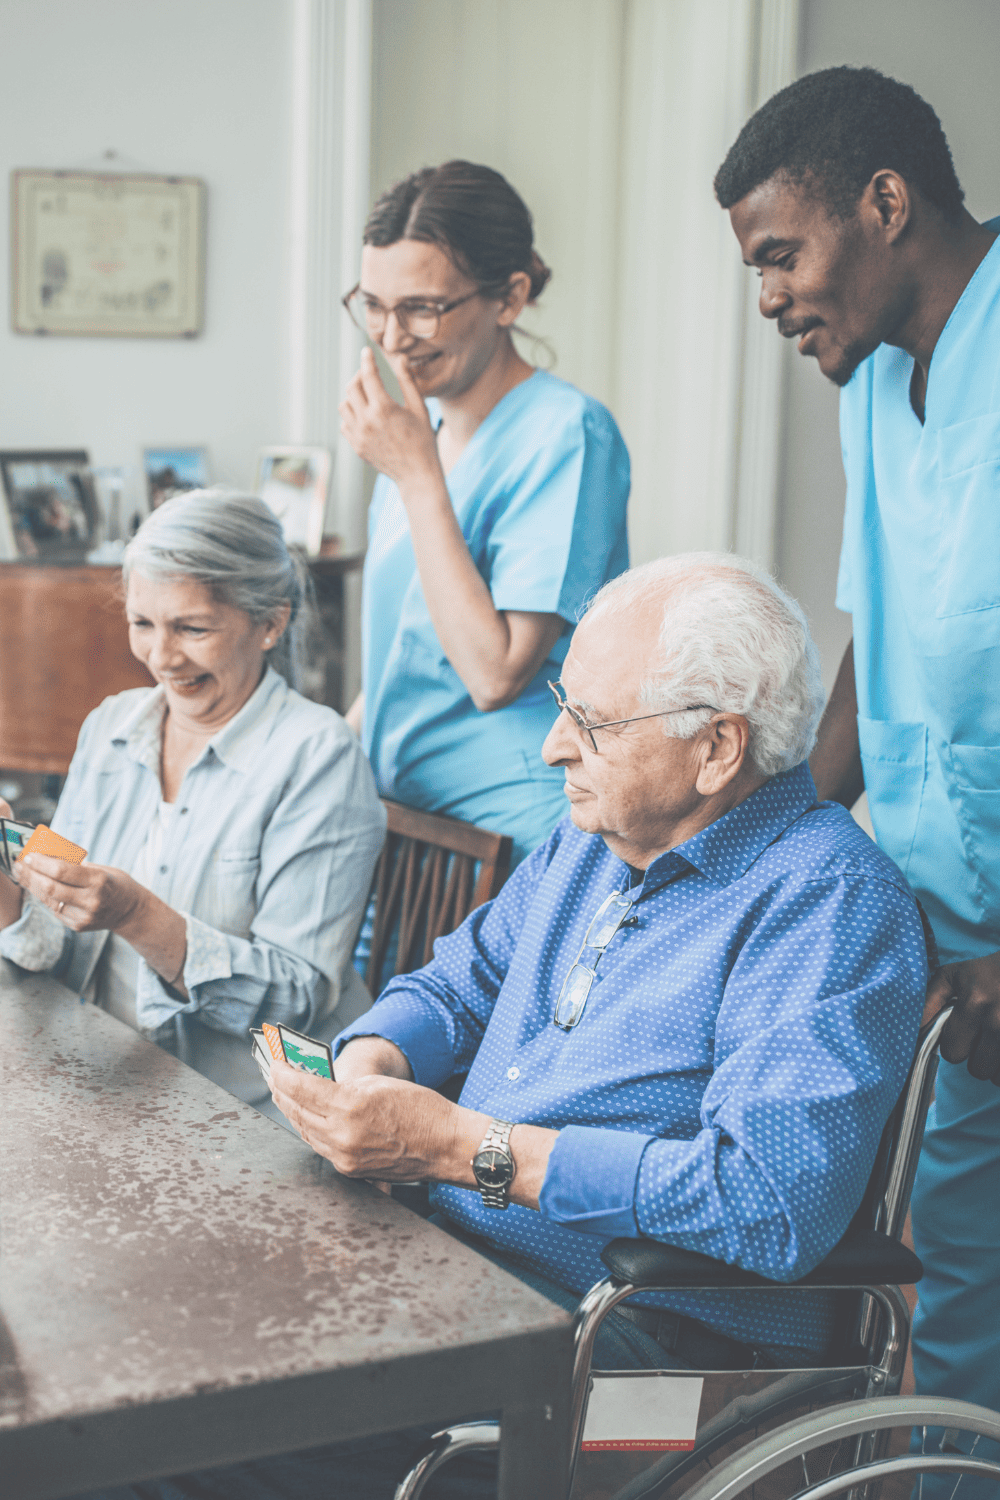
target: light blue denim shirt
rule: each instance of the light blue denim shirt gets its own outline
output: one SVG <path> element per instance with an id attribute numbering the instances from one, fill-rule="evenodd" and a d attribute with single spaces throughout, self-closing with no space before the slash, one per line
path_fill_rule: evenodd
<path id="1" fill-rule="evenodd" d="M 339 715 L 300 696 L 270 667 L 248 703 L 213 737 L 186 774 L 176 801 L 177 811 L 149 887 L 187 920 L 186 1001 L 140 960 L 136 1002 L 141 1032 L 240 1098 L 272 1113 L 266 1088 L 251 1056 L 247 1028 L 263 1019 L 281 1020 L 306 1032 L 330 1031 L 329 1019 L 349 1021 L 367 1009 L 369 998 L 351 964 L 352 949 L 384 836 L 385 815 L 362 747 Z M 159 776 L 165 697 L 160 688 L 133 690 L 107 699 L 85 720 L 52 828 L 86 848 L 90 862 L 131 871 L 162 797 Z M 30 901 L 20 920 L 0 934 L 0 953 L 29 970 L 49 969 L 70 988 L 88 997 L 108 932 L 72 933 L 47 908 Z"/>

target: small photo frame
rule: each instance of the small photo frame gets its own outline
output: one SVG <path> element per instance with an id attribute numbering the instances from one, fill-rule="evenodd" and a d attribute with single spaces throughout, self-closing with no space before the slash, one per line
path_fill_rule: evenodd
<path id="1" fill-rule="evenodd" d="M 0 452 L 0 474 L 6 505 L 2 530 L 7 533 L 5 550 L 14 558 L 60 561 L 81 560 L 94 543 L 100 519 L 87 450 L 30 450 Z"/>
<path id="2" fill-rule="evenodd" d="M 200 447 L 171 447 L 147 448 L 143 450 L 143 466 L 146 479 L 148 503 L 150 512 L 154 511 L 167 499 L 179 493 L 205 487 L 210 483 L 207 450 Z"/>
<path id="3" fill-rule="evenodd" d="M 332 455 L 327 449 L 316 447 L 270 447 L 260 450 L 255 490 L 282 523 L 286 543 L 302 547 L 309 556 L 318 556 L 321 550 Z"/>

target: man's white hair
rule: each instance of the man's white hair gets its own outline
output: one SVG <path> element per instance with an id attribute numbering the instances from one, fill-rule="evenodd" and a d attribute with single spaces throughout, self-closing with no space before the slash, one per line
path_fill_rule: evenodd
<path id="1" fill-rule="evenodd" d="M 641 565 L 607 583 L 588 604 L 586 614 L 631 619 L 645 605 L 662 604 L 659 667 L 640 683 L 639 698 L 650 713 L 673 711 L 664 721 L 665 732 L 675 738 L 690 739 L 711 720 L 712 709 L 684 712 L 685 706 L 703 704 L 747 717 L 750 731 L 749 753 L 758 770 L 767 777 L 787 771 L 806 759 L 812 749 L 824 701 L 818 655 L 802 609 L 763 568 L 746 559 L 726 553 L 698 552 L 677 555 Z"/>

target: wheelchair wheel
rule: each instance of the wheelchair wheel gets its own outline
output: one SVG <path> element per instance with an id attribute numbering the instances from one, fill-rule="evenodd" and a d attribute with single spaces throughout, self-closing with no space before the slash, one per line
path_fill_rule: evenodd
<path id="1" fill-rule="evenodd" d="M 905 1481 L 899 1493 L 906 1496 L 924 1475 L 951 1475 L 950 1495 L 960 1500 L 963 1475 L 992 1478 L 1000 1500 L 1000 1462 L 976 1452 L 983 1439 L 1000 1442 L 1000 1414 L 962 1401 L 908 1396 L 854 1401 L 793 1420 L 745 1446 L 684 1493 L 683 1500 L 736 1500 L 759 1486 L 756 1497 L 784 1495 L 801 1500 L 828 1500 L 852 1490 L 875 1494 L 880 1482 L 899 1476 Z M 884 1456 L 895 1431 L 910 1429 L 945 1429 L 943 1441 L 926 1444 L 926 1451 Z M 615 1500 L 660 1500 L 670 1489 L 636 1490 L 634 1496 L 627 1487 Z"/>

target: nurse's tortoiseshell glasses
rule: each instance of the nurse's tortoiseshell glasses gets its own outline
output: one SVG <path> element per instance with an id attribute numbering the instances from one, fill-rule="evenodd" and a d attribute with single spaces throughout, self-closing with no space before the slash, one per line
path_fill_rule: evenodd
<path id="1" fill-rule="evenodd" d="M 409 298 L 388 308 L 361 290 L 360 283 L 342 297 L 341 302 L 356 326 L 375 341 L 383 335 L 390 313 L 395 315 L 399 327 L 404 334 L 420 340 L 432 340 L 437 336 L 442 318 L 451 311 L 482 294 L 479 288 L 460 298 L 452 300 Z"/>
<path id="2" fill-rule="evenodd" d="M 607 721 L 592 725 L 560 695 L 560 684 L 548 680 L 548 686 L 560 711 L 567 713 L 580 731 L 588 735 L 595 755 L 600 752 L 593 731 L 597 729 L 610 728 L 657 717 L 669 716 L 676 713 L 706 710 L 716 713 L 721 711 L 711 705 L 705 704 L 692 705 L 647 715 L 635 716 L 618 721 Z"/>

